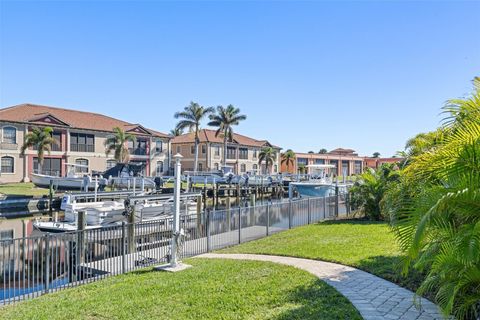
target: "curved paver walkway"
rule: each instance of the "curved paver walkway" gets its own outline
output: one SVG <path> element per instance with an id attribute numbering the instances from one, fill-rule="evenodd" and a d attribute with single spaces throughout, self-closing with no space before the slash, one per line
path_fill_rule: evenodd
<path id="1" fill-rule="evenodd" d="M 423 298 L 417 298 L 421 305 L 418 309 L 414 304 L 414 293 L 393 283 L 368 273 L 355 268 L 333 263 L 299 258 L 266 255 L 246 254 L 217 254 L 210 253 L 197 256 L 199 258 L 211 258 L 232 259 L 266 261 L 278 263 L 296 267 L 307 271 L 321 279 L 336 289 L 347 298 L 348 298 L 366 320 L 395 319 L 420 319 L 418 320 L 444 319 L 443 318 L 437 306 L 428 300 Z"/>

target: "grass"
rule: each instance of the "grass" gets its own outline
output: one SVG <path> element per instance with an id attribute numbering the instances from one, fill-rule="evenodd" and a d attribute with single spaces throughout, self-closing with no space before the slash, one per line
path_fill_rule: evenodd
<path id="1" fill-rule="evenodd" d="M 0 194 L 9 195 L 16 195 L 35 196 L 39 196 L 48 195 L 49 191 L 47 188 L 41 188 L 35 187 L 33 183 L 12 183 L 10 184 L 0 184 Z"/>
<path id="2" fill-rule="evenodd" d="M 412 271 L 405 277 L 401 275 L 402 255 L 392 233 L 386 223 L 358 220 L 349 220 L 347 221 L 330 221 L 296 228 L 265 238 L 222 250 L 219 252 L 232 253 L 247 253 L 279 255 L 306 258 L 334 262 L 359 268 L 412 290 L 416 290 L 424 277 L 418 272 Z"/>
<path id="3" fill-rule="evenodd" d="M 223 260 L 191 259 L 186 261 L 194 267 L 175 274 L 152 271 L 148 269 L 110 278 L 94 283 L 43 296 L 37 299 L 6 307 L 0 309 L 0 319 L 191 319 L 341 319 L 362 319 L 352 304 L 334 289 L 307 272 L 291 267 L 265 262 Z"/>

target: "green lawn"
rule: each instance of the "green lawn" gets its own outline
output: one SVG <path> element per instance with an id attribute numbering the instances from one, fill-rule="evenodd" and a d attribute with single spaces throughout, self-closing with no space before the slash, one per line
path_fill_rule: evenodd
<path id="1" fill-rule="evenodd" d="M 422 277 L 418 272 L 412 272 L 406 277 L 401 276 L 400 268 L 402 264 L 402 256 L 393 235 L 385 223 L 356 220 L 330 221 L 296 228 L 265 238 L 222 250 L 219 252 L 234 253 L 252 253 L 291 256 L 335 262 L 356 267 L 386 279 L 397 283 L 402 286 L 413 290 L 417 289 Z"/>
<path id="2" fill-rule="evenodd" d="M 35 187 L 33 183 L 13 183 L 11 184 L 0 184 L 0 194 L 9 195 L 18 195 L 35 196 L 39 196 L 48 195 L 49 190 L 46 188 L 41 188 Z"/>
<path id="3" fill-rule="evenodd" d="M 341 295 L 334 289 L 307 272 L 291 267 L 265 262 L 225 260 L 191 259 L 186 261 L 194 267 L 176 274 L 153 271 L 149 269 L 114 277 L 94 283 L 43 296 L 17 305 L 0 308 L 0 319 L 186 319 L 348 319 L 362 319 L 355 308 Z"/>

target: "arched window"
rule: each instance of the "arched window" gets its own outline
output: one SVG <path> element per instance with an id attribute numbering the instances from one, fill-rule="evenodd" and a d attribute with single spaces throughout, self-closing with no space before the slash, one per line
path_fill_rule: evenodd
<path id="1" fill-rule="evenodd" d="M 256 174 L 258 170 L 258 165 L 257 164 L 253 164 L 253 169 Z"/>
<path id="2" fill-rule="evenodd" d="M 5 156 L 1 158 L 1 170 L 0 170 L 2 174 L 5 173 L 14 173 L 14 158 L 9 156 Z"/>
<path id="3" fill-rule="evenodd" d="M 157 161 L 156 166 L 156 176 L 158 176 L 162 175 L 163 171 L 164 163 L 163 161 Z"/>
<path id="4" fill-rule="evenodd" d="M 106 168 L 107 170 L 116 166 L 117 162 L 116 160 L 110 159 L 106 161 Z"/>
<path id="5" fill-rule="evenodd" d="M 214 168 L 217 172 L 219 169 L 219 163 L 215 163 L 214 166 Z"/>
<path id="6" fill-rule="evenodd" d="M 241 164 L 240 168 L 240 172 L 243 173 L 247 172 L 246 171 L 246 164 Z"/>
<path id="7" fill-rule="evenodd" d="M 17 129 L 14 127 L 4 127 L 3 129 L 2 138 L 2 142 L 5 143 L 12 144 L 16 144 L 16 135 Z"/>
<path id="8" fill-rule="evenodd" d="M 89 162 L 87 159 L 80 158 L 75 160 L 75 164 L 79 166 L 75 167 L 75 172 L 78 173 L 88 173 L 89 171 L 89 166 L 88 168 Z"/>

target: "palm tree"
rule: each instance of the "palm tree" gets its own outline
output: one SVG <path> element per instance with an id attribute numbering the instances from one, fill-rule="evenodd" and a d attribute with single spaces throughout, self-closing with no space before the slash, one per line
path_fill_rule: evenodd
<path id="1" fill-rule="evenodd" d="M 452 314 L 457 319 L 478 319 L 480 315 L 480 219 L 479 211 L 480 197 L 480 79 L 475 79 L 475 91 L 469 98 L 450 100 L 444 108 L 448 116 L 441 129 L 445 133 L 434 147 L 413 157 L 404 171 L 404 177 L 401 184 L 388 195 L 384 202 L 390 214 L 393 227 L 400 244 L 407 256 L 404 272 L 413 267 L 425 271 L 426 276 L 417 293 L 431 292 L 446 315 Z"/>
<path id="2" fill-rule="evenodd" d="M 215 135 L 218 136 L 223 133 L 224 152 L 223 165 L 226 166 L 227 154 L 227 142 L 233 140 L 233 126 L 238 125 L 240 121 L 246 120 L 246 115 L 241 115 L 239 109 L 230 104 L 226 108 L 222 106 L 217 106 L 217 113 L 210 115 L 210 121 L 208 124 L 209 126 L 218 127 Z"/>
<path id="3" fill-rule="evenodd" d="M 379 158 L 380 154 L 379 152 L 374 152 L 372 156 L 374 157 L 372 158 Z"/>
<path id="4" fill-rule="evenodd" d="M 323 148 L 321 149 L 320 149 L 318 153 L 321 154 L 326 154 L 328 152 L 327 149 Z"/>
<path id="5" fill-rule="evenodd" d="M 115 160 L 120 163 L 128 163 L 130 155 L 127 143 L 129 142 L 135 143 L 136 139 L 135 135 L 126 132 L 122 129 L 118 127 L 113 128 L 114 135 L 109 137 L 105 141 L 106 151 L 106 155 L 110 154 L 113 150 Z"/>
<path id="6" fill-rule="evenodd" d="M 42 129 L 35 127 L 25 136 L 24 143 L 21 148 L 21 155 L 24 156 L 27 148 L 34 147 L 37 151 L 39 171 L 41 173 L 44 160 L 45 151 L 49 153 L 50 155 L 52 144 L 59 144 L 57 140 L 52 136 L 54 130 L 50 127 L 45 127 Z"/>
<path id="7" fill-rule="evenodd" d="M 287 171 L 289 171 L 290 164 L 293 165 L 296 157 L 295 153 L 290 149 L 289 148 L 286 152 L 282 153 L 281 158 L 281 163 L 283 164 L 285 163 L 287 167 Z"/>
<path id="8" fill-rule="evenodd" d="M 303 174 L 306 172 L 306 168 L 305 164 L 302 163 L 298 165 L 298 173 Z"/>
<path id="9" fill-rule="evenodd" d="M 263 147 L 259 154 L 259 159 L 258 163 L 260 164 L 264 161 L 266 166 L 266 170 L 267 172 L 271 171 L 268 169 L 273 166 L 273 164 L 276 159 L 276 154 L 275 150 L 271 147 Z"/>
<path id="10" fill-rule="evenodd" d="M 173 137 L 179 136 L 183 134 L 183 130 L 176 127 L 174 129 L 170 130 L 170 135 L 175 136 Z"/>
<path id="11" fill-rule="evenodd" d="M 198 166 L 198 152 L 199 138 L 198 136 L 200 128 L 200 123 L 206 116 L 214 111 L 214 108 L 210 107 L 207 108 L 199 105 L 199 104 L 191 101 L 189 106 L 185 107 L 183 111 L 175 113 L 174 117 L 177 119 L 182 119 L 176 124 L 176 129 L 183 130 L 187 129 L 191 132 L 195 133 L 194 141 L 195 145 L 194 171 L 196 173 Z"/>

